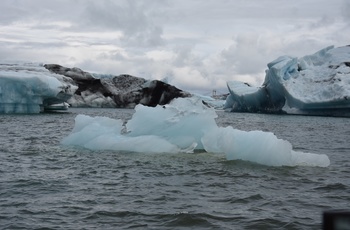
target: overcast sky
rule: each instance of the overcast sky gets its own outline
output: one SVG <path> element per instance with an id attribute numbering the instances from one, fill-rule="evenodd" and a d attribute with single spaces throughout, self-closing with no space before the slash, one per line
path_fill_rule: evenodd
<path id="1" fill-rule="evenodd" d="M 287 55 L 299 57 L 310 54 L 330 45 L 339 46 L 350 45 L 350 1 L 340 0 L 175 0 L 2 0 L 0 7 L 0 60 L 17 60 L 59 64 L 69 67 L 78 67 L 86 71 L 119 75 L 125 73 L 148 79 L 168 79 L 169 83 L 186 90 L 209 92 L 214 89 L 220 92 L 227 93 L 226 82 L 232 80 L 244 81 L 258 86 L 263 82 L 267 63 L 283 55 Z"/>

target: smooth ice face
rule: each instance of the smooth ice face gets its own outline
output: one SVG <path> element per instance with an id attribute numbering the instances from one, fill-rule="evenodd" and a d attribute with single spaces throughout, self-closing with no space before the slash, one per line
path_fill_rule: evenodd
<path id="1" fill-rule="evenodd" d="M 137 137 L 128 137 L 122 134 L 122 130 L 124 129 L 122 120 L 117 120 L 105 117 L 91 117 L 84 115 L 78 115 L 75 120 L 75 127 L 70 135 L 62 140 L 62 145 L 69 145 L 78 146 L 93 150 L 116 150 L 121 151 L 144 152 L 166 152 L 174 153 L 180 151 L 178 148 L 160 137 L 152 135 L 145 135 Z"/>
<path id="2" fill-rule="evenodd" d="M 18 63 L 14 64 L 4 64 L 0 65 L 0 113 L 40 113 L 41 107 L 64 102 L 72 96 L 77 87 L 69 83 L 69 81 L 65 79 L 65 77 L 50 73 L 49 71 L 45 69 L 42 65 L 29 63 Z"/>
<path id="3" fill-rule="evenodd" d="M 272 112 L 280 110 L 283 106 L 285 102 L 284 97 L 275 97 L 270 93 L 263 87 L 253 87 L 246 83 L 236 81 L 232 81 L 227 83 L 228 91 L 229 89 L 230 95 L 226 98 L 225 108 L 229 108 L 234 111 L 255 112 Z"/>
<path id="4" fill-rule="evenodd" d="M 260 131 L 243 131 L 234 129 L 230 127 L 223 128 L 221 127 L 213 131 L 204 135 L 202 139 L 206 151 L 216 153 L 221 153 L 225 154 L 228 160 L 243 160 L 271 166 L 298 166 L 296 165 L 327 167 L 330 163 L 329 158 L 325 155 L 314 154 L 310 153 L 296 152 L 292 150 L 292 145 L 288 141 L 277 138 L 273 133 Z"/>
<path id="5" fill-rule="evenodd" d="M 278 139 L 274 134 L 260 131 L 254 131 L 248 132 L 237 130 L 229 126 L 225 128 L 217 126 L 215 119 L 217 116 L 214 109 L 208 108 L 202 104 L 201 100 L 193 98 L 183 98 L 174 100 L 171 104 L 165 106 L 149 107 L 138 105 L 131 120 L 124 126 L 123 121 L 102 117 L 96 117 L 94 118 L 83 115 L 77 115 L 76 120 L 75 127 L 70 135 L 63 139 L 62 144 L 77 146 L 94 150 L 112 150 L 147 153 L 167 153 L 192 152 L 196 149 L 212 153 L 225 155 L 227 160 L 243 160 L 271 166 L 298 166 L 296 165 L 327 167 L 330 163 L 328 156 L 293 151 L 292 146 L 288 141 Z"/>

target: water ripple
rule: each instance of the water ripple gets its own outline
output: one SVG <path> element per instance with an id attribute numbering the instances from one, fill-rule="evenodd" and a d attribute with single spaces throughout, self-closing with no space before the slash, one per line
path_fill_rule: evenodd
<path id="1" fill-rule="evenodd" d="M 223 157 L 201 152 L 193 154 L 137 154 L 109 151 L 91 151 L 83 149 L 62 147 L 59 143 L 71 130 L 77 113 L 125 118 L 131 117 L 133 110 L 115 110 L 73 109 L 73 113 L 53 114 L 0 116 L 0 174 L 0 229 L 320 229 L 322 211 L 332 209 L 347 209 L 350 201 L 350 184 L 348 179 L 350 162 L 348 155 L 350 144 L 344 139 L 350 131 L 348 127 L 343 125 L 349 120 L 329 118 L 235 114 L 219 113 L 218 121 L 245 130 L 265 129 L 272 131 L 280 138 L 286 139 L 299 148 L 312 152 L 328 154 L 331 160 L 331 166 L 327 168 L 299 167 L 268 167 L 241 161 L 226 161 Z M 322 128 L 322 124 L 326 124 L 328 128 Z"/>

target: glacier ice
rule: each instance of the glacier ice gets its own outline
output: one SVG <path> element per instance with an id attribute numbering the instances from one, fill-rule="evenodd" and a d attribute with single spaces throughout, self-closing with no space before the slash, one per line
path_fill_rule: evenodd
<path id="1" fill-rule="evenodd" d="M 18 62 L 9 64 L 5 63 L 0 65 L 0 113 L 38 113 L 47 106 L 62 103 L 68 100 L 74 93 L 77 88 L 71 80 L 63 76 L 51 73 L 40 64 Z"/>
<path id="2" fill-rule="evenodd" d="M 87 72 L 75 67 L 73 68 L 64 67 L 56 64 L 45 64 L 18 62 L 10 62 L 8 63 L 0 63 L 0 113 L 37 113 L 44 109 L 65 108 L 62 103 L 66 102 L 72 107 L 86 107 L 133 108 L 139 103 L 150 106 L 155 106 L 158 104 L 166 104 L 174 98 L 181 97 L 188 97 L 192 95 L 173 86 L 157 80 L 149 80 L 125 74 L 118 75 L 118 76 L 107 74 L 94 74 Z M 60 107 L 50 105 L 54 104 L 61 104 Z"/>
<path id="3" fill-rule="evenodd" d="M 174 98 L 181 97 L 189 97 L 191 94 L 164 82 L 156 80 L 146 80 L 146 79 L 126 74 L 117 75 L 103 74 L 97 74 L 86 72 L 78 68 L 69 68 L 54 64 L 46 64 L 43 66 L 50 71 L 71 78 L 78 85 L 78 89 L 72 98 L 67 102 L 73 107 L 90 107 L 133 108 L 139 103 L 150 106 L 153 106 L 166 104 Z"/>
<path id="4" fill-rule="evenodd" d="M 230 94 L 227 98 L 225 103 L 224 108 L 229 108 L 233 111 L 250 112 L 271 112 L 273 113 L 280 110 L 280 108 L 284 106 L 285 101 L 284 97 L 277 96 L 273 96 L 265 87 L 254 87 L 246 83 L 235 81 L 231 81 L 227 83 Z"/>
<path id="5" fill-rule="evenodd" d="M 344 112 L 348 113 L 350 109 L 350 46 L 335 48 L 331 46 L 321 50 L 314 54 L 298 58 L 287 56 L 280 57 L 269 63 L 264 82 L 261 87 L 252 87 L 240 82 L 228 82 L 228 88 L 231 94 L 226 101 L 225 108 L 235 111 L 250 112 L 280 112 L 285 111 L 291 113 L 316 114 L 331 114 Z"/>
<path id="6" fill-rule="evenodd" d="M 215 120 L 217 116 L 215 110 L 204 105 L 200 99 L 196 98 L 181 98 L 173 100 L 170 104 L 163 106 L 149 107 L 141 105 L 136 105 L 135 112 L 130 120 L 124 125 L 123 121 L 104 117 L 91 117 L 84 115 L 78 115 L 75 119 L 75 126 L 70 134 L 61 141 L 62 145 L 76 146 L 94 150 L 112 150 L 147 153 L 172 153 L 200 151 L 204 151 L 220 155 L 225 155 L 228 160 L 243 160 L 271 166 L 298 166 L 296 165 L 327 167 L 330 163 L 329 158 L 323 154 L 318 154 L 298 152 L 294 151 L 291 144 L 288 141 L 279 139 L 272 133 L 259 131 L 251 131 L 249 132 L 237 130 L 231 127 L 218 127 Z"/>

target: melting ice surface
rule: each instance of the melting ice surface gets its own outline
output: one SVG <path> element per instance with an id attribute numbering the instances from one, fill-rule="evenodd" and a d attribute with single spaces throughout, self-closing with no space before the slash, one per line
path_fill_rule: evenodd
<path id="1" fill-rule="evenodd" d="M 196 150 L 201 150 L 215 154 L 225 155 L 228 160 L 243 160 L 271 166 L 298 166 L 296 165 L 327 167 L 330 163 L 329 158 L 325 155 L 309 153 L 297 152 L 292 149 L 292 145 L 287 141 L 279 139 L 272 133 L 259 131 L 251 131 L 249 132 L 237 130 L 231 127 L 218 127 L 215 120 L 217 115 L 214 109 L 209 108 L 202 104 L 201 100 L 194 98 L 183 98 L 174 100 L 167 106 L 148 107 L 140 105 L 136 106 L 134 116 L 124 125 L 122 120 L 117 120 L 105 117 L 91 117 L 84 115 L 78 115 L 75 120 L 75 126 L 71 134 L 66 137 L 62 140 L 62 144 L 82 147 L 94 150 L 111 150 L 150 153 L 174 153 L 185 152 L 190 153 Z"/>
<path id="2" fill-rule="evenodd" d="M 51 73 L 41 64 L 18 62 L 16 63 L 0 63 L 0 113 L 39 113 L 43 107 L 49 106 L 54 104 L 63 103 L 71 97 L 77 88 L 77 87 L 70 83 L 66 77 Z"/>

